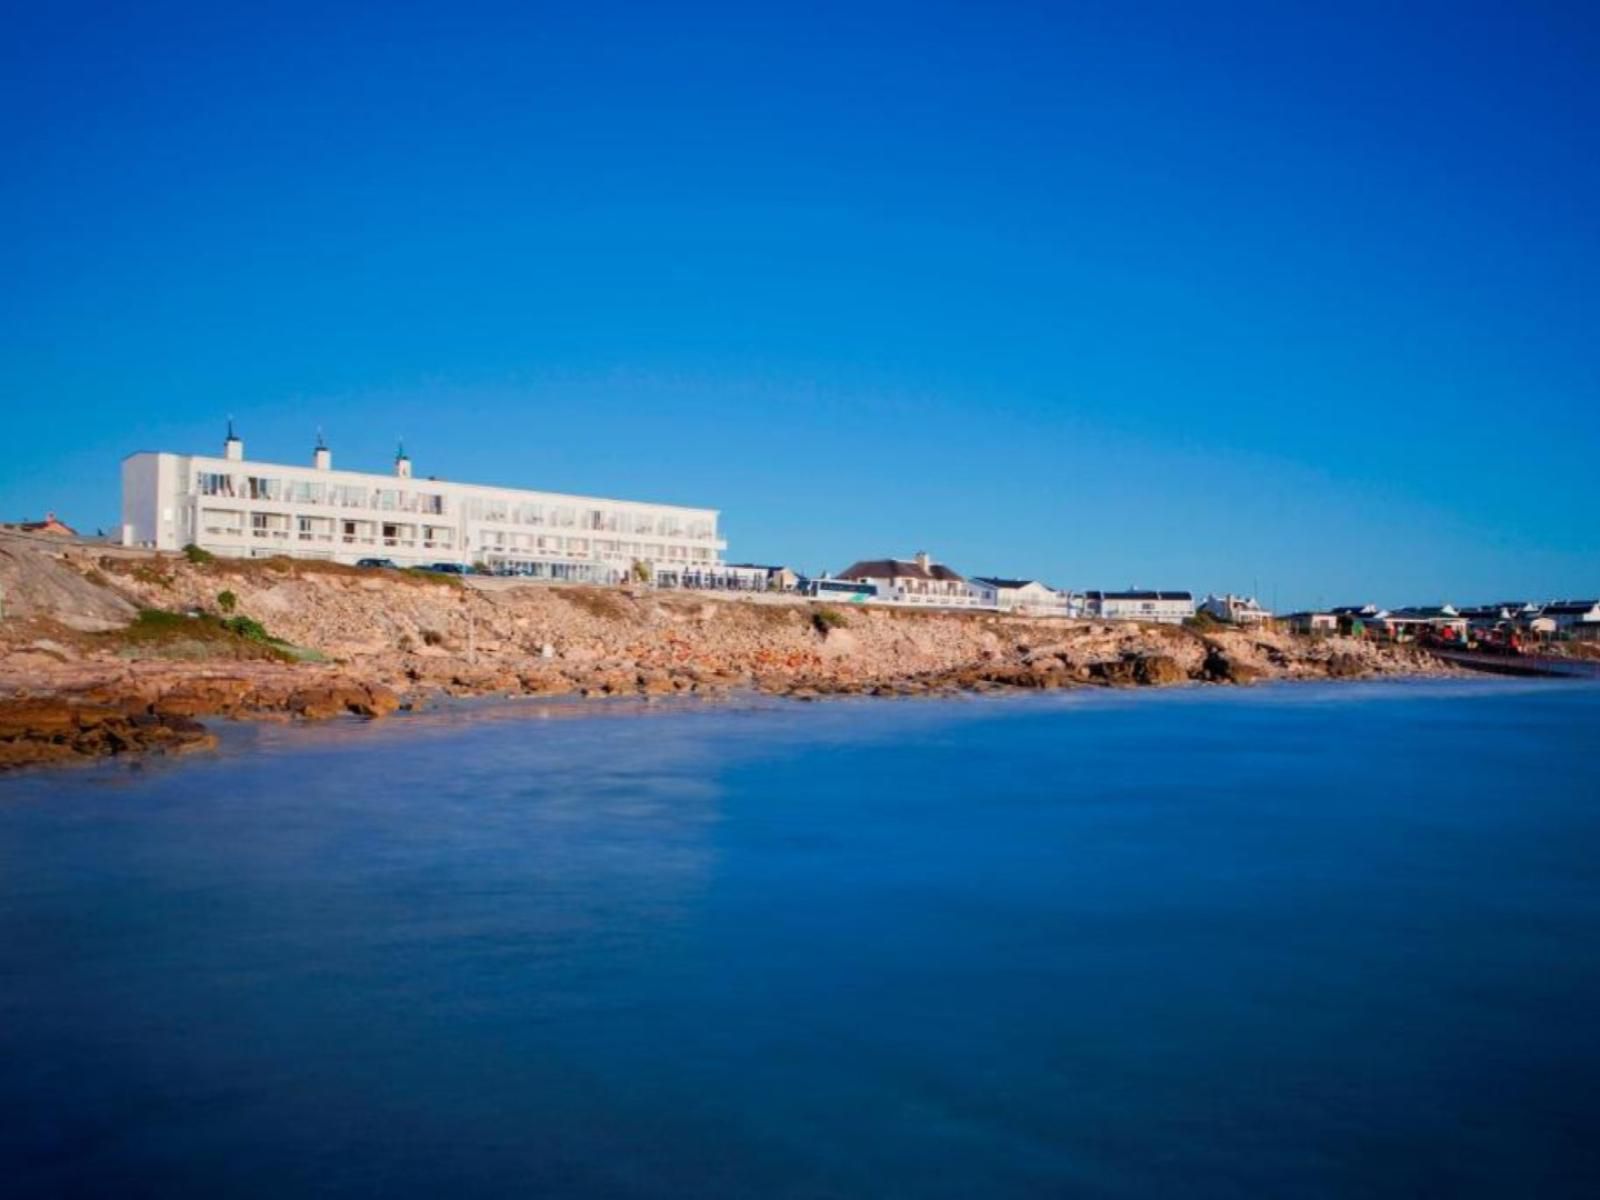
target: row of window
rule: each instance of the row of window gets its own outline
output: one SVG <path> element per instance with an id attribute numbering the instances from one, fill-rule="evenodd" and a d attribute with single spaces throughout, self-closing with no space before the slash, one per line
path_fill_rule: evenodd
<path id="1" fill-rule="evenodd" d="M 244 536 L 247 530 L 253 536 L 290 540 L 291 531 L 298 540 L 315 542 L 374 543 L 380 539 L 384 545 L 411 545 L 419 539 L 428 547 L 451 547 L 457 531 L 449 525 L 336 518 L 207 508 L 201 513 L 204 531 L 215 536 Z M 479 548 L 488 552 L 554 554 L 615 559 L 689 559 L 710 562 L 713 551 L 704 547 L 689 548 L 653 543 L 487 531 L 480 532 Z"/>
<path id="2" fill-rule="evenodd" d="M 443 515 L 449 510 L 443 493 L 304 480 L 285 480 L 276 477 L 201 471 L 195 480 L 198 494 L 204 496 Z M 527 526 L 544 526 L 707 540 L 715 538 L 715 522 L 705 518 L 686 519 L 673 513 L 662 514 L 471 497 L 464 502 L 464 514 L 469 521 L 491 521 Z"/>

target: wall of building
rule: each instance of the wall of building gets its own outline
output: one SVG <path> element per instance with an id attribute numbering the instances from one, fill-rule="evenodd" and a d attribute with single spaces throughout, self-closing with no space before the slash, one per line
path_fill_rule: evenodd
<path id="1" fill-rule="evenodd" d="M 389 558 L 404 566 L 446 561 L 522 567 L 550 578 L 608 579 L 642 561 L 656 570 L 704 570 L 720 567 L 725 543 L 717 537 L 717 511 L 359 472 L 201 456 L 137 454 L 124 461 L 124 540 L 173 550 L 190 541 L 225 556 L 260 557 L 281 554 L 349 562 L 368 557 Z"/>
<path id="2" fill-rule="evenodd" d="M 185 528 L 180 513 L 177 455 L 161 453 L 142 453 L 129 456 L 122 463 L 122 544 L 130 546 L 144 546 L 167 550 L 179 549 L 186 543 L 178 540 Z"/>
<path id="3" fill-rule="evenodd" d="M 1180 623 L 1194 615 L 1194 601 L 1122 599 L 1107 597 L 1100 601 L 1095 615 L 1105 619 L 1138 620 L 1165 623 Z"/>

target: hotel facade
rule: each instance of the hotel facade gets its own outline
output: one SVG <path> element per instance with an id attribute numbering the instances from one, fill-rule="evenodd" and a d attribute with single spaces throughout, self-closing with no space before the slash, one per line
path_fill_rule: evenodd
<path id="1" fill-rule="evenodd" d="M 717 510 L 502 488 L 415 477 L 402 448 L 390 474 L 333 470 L 331 451 L 319 442 L 307 467 L 246 460 L 243 443 L 230 429 L 221 457 L 157 452 L 134 453 L 122 461 L 122 544 L 171 551 L 192 544 L 223 557 L 293 556 L 353 563 L 365 558 L 386 558 L 403 567 L 445 562 L 482 565 L 531 577 L 605 583 L 625 579 L 642 563 L 658 582 L 685 582 L 725 574 Z"/>

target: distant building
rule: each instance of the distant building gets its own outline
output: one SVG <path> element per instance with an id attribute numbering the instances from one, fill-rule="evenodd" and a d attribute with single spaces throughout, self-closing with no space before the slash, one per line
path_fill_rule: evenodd
<path id="1" fill-rule="evenodd" d="M 1600 600 L 1562 600 L 1545 605 L 1540 615 L 1549 619 L 1556 631 L 1574 633 L 1592 633 L 1600 630 Z"/>
<path id="2" fill-rule="evenodd" d="M 54 512 L 48 512 L 43 520 L 18 522 L 5 527 L 22 532 L 64 537 L 77 537 L 78 533 L 74 528 L 59 520 Z"/>
<path id="3" fill-rule="evenodd" d="M 1376 605 L 1370 604 L 1337 606 L 1327 611 L 1336 619 L 1338 632 L 1344 635 L 1360 637 L 1369 634 L 1387 636 L 1388 631 L 1382 622 L 1387 612 Z"/>
<path id="4" fill-rule="evenodd" d="M 1391 637 L 1400 640 L 1408 640 L 1427 633 L 1448 638 L 1465 639 L 1469 622 L 1457 609 L 1448 604 L 1436 606 L 1413 606 L 1390 611 L 1381 618 Z"/>
<path id="5" fill-rule="evenodd" d="M 1008 612 L 1031 615 L 1069 616 L 1069 596 L 1039 581 L 1007 578 L 974 576 L 968 579 L 968 585 L 980 605 Z"/>
<path id="6" fill-rule="evenodd" d="M 1270 620 L 1273 614 L 1261 606 L 1254 597 L 1240 597 L 1230 593 L 1223 596 L 1209 595 L 1200 603 L 1199 610 L 1222 622 L 1240 625 L 1255 625 Z"/>
<path id="7" fill-rule="evenodd" d="M 1374 604 L 1368 604 L 1336 606 L 1327 611 L 1337 617 L 1349 617 L 1368 618 L 1381 616 L 1383 611 L 1380 607 Z"/>
<path id="8" fill-rule="evenodd" d="M 787 566 L 747 563 L 731 565 L 728 570 L 758 576 L 764 590 L 789 592 L 797 589 L 801 580 L 800 574 Z"/>
<path id="9" fill-rule="evenodd" d="M 947 566 L 935 562 L 924 552 L 919 552 L 910 560 L 888 559 L 857 561 L 838 574 L 835 579 L 874 584 L 880 600 L 911 605 L 949 607 L 976 607 L 979 601 L 962 575 Z"/>
<path id="10" fill-rule="evenodd" d="M 1309 636 L 1329 636 L 1339 632 L 1339 618 L 1331 612 L 1302 611 L 1290 614 L 1281 619 L 1291 632 Z"/>
<path id="11" fill-rule="evenodd" d="M 1085 616 L 1116 620 L 1134 620 L 1165 623 L 1179 623 L 1193 616 L 1195 611 L 1192 593 L 1185 591 L 1153 591 L 1149 590 L 1101 591 L 1090 590 L 1084 593 Z"/>

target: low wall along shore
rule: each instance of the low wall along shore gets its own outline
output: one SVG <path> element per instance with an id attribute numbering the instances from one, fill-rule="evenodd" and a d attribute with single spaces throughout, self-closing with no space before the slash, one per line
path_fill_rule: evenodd
<path id="1" fill-rule="evenodd" d="M 959 690 L 1123 686 L 1448 672 L 1426 653 L 1349 639 L 1306 639 L 1283 633 L 832 605 L 797 599 L 474 580 L 283 559 L 190 561 L 182 555 L 128 554 L 0 537 L 0 582 L 6 611 L 0 622 L 0 766 L 150 749 L 177 750 L 206 746 L 211 738 L 196 718 L 375 716 L 444 695 L 712 695 L 744 689 L 809 698 L 831 694 L 905 695 Z"/>

